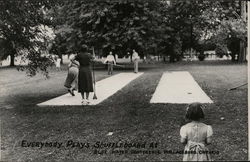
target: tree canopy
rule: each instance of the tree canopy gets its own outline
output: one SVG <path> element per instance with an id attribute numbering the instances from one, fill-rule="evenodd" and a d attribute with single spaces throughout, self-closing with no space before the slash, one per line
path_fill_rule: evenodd
<path id="1" fill-rule="evenodd" d="M 33 75 L 38 69 L 47 72 L 47 68 L 51 63 L 50 57 L 43 57 L 42 51 L 49 48 L 51 52 L 60 56 L 67 53 L 78 52 L 82 46 L 94 47 L 100 55 L 104 56 L 111 50 L 118 55 L 123 56 L 129 51 L 133 49 L 137 50 L 142 57 L 148 54 L 155 54 L 169 55 L 172 62 L 176 57 L 181 57 L 184 51 L 191 48 L 201 52 L 210 47 L 214 47 L 218 51 L 226 51 L 228 48 L 234 54 L 239 52 L 239 42 L 246 41 L 246 22 L 241 18 L 242 6 L 241 1 L 228 0 L 216 1 L 212 3 L 208 0 L 173 0 L 169 1 L 163 0 L 76 0 L 71 1 L 67 0 L 62 1 L 52 0 L 32 1 L 34 0 L 6 1 L 0 0 L 0 39 L 1 51 L 1 57 L 5 57 L 9 55 L 13 56 L 12 59 L 22 51 L 26 51 L 29 62 L 28 68 Z M 47 25 L 52 27 L 56 37 L 52 40 L 45 35 L 41 27 Z M 237 49 L 237 51 L 232 50 Z"/>
<path id="2" fill-rule="evenodd" d="M 164 32 L 171 30 L 164 24 L 164 20 L 161 13 L 162 5 L 160 1 L 142 0 L 129 1 L 117 0 L 110 0 L 108 1 L 75 1 L 66 3 L 61 7 L 58 8 L 58 19 L 63 20 L 55 29 L 58 37 L 64 42 L 62 45 L 67 44 L 67 51 L 75 51 L 82 45 L 92 46 L 98 49 L 109 50 L 114 50 L 119 53 L 135 48 L 141 52 L 139 53 L 145 53 L 145 51 L 149 51 L 153 48 L 156 48 L 158 43 L 169 36 Z"/>
<path id="3" fill-rule="evenodd" d="M 41 57 L 41 51 L 46 49 L 45 42 L 49 39 L 44 35 L 45 29 L 42 25 L 46 25 L 50 24 L 50 20 L 45 18 L 45 13 L 46 9 L 50 8 L 55 1 L 49 0 L 36 1 L 30 0 L 8 0 L 10 1 L 1 0 L 0 3 L 0 41 L 1 51 L 2 51 L 0 55 L 1 59 L 6 58 L 9 54 L 11 57 L 11 66 L 14 66 L 14 57 L 18 55 L 23 55 L 23 60 L 28 59 L 29 61 L 28 66 L 29 74 L 34 75 L 39 69 L 43 72 L 47 73 L 46 68 L 50 63 L 49 60 L 44 57 Z"/>

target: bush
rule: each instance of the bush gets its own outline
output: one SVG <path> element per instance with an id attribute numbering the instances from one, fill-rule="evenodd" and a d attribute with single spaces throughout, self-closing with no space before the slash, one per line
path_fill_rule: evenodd
<path id="1" fill-rule="evenodd" d="M 204 61 L 205 57 L 205 54 L 199 54 L 198 57 L 199 61 Z"/>

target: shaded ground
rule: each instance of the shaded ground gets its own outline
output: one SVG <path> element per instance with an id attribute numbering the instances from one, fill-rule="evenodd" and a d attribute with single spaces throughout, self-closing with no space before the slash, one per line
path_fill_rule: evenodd
<path id="1" fill-rule="evenodd" d="M 148 142 L 159 142 L 158 147 L 150 150 L 182 150 L 183 146 L 179 142 L 179 132 L 180 126 L 186 122 L 183 117 L 185 113 L 186 105 L 172 104 L 150 104 L 149 102 L 159 81 L 163 71 L 178 70 L 189 71 L 201 87 L 214 102 L 214 104 L 207 105 L 205 110 L 206 118 L 204 122 L 212 125 L 214 132 L 213 143 L 209 146 L 210 150 L 219 151 L 219 154 L 212 155 L 213 159 L 218 160 L 247 160 L 247 142 L 248 138 L 247 125 L 248 121 L 247 116 L 247 86 L 229 92 L 227 89 L 247 82 L 247 66 L 243 64 L 233 64 L 229 61 L 207 61 L 205 62 L 184 62 L 173 64 L 144 65 L 142 70 L 145 74 L 133 81 L 108 99 L 96 106 L 48 107 L 39 108 L 36 104 L 66 93 L 62 85 L 66 76 L 65 70 L 59 72 L 53 71 L 49 80 L 46 80 L 40 76 L 28 79 L 21 73 L 9 68 L 0 69 L 0 95 L 2 142 L 1 148 L 3 160 L 13 161 L 42 160 L 64 160 L 95 161 L 114 160 L 118 161 L 125 160 L 151 161 L 182 160 L 182 154 L 121 154 L 110 154 L 111 149 L 108 149 L 108 154 L 98 155 L 94 154 L 94 148 L 79 148 L 75 147 L 51 148 L 21 147 L 21 140 L 47 142 L 63 142 L 64 144 L 69 140 L 78 141 L 92 144 L 98 141 L 107 142 Z M 97 70 L 97 80 L 108 77 L 105 70 Z M 131 71 L 131 67 L 115 72 Z M 108 132 L 113 132 L 113 136 L 107 136 Z M 222 116 L 226 120 L 219 120 Z"/>

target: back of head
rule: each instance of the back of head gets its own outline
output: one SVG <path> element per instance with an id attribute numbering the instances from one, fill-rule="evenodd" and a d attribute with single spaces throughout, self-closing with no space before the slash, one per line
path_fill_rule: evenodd
<path id="1" fill-rule="evenodd" d="M 80 47 L 79 45 L 78 52 L 81 53 L 85 53 L 89 50 L 88 49 L 87 45 L 81 45 Z"/>
<path id="2" fill-rule="evenodd" d="M 187 107 L 186 116 L 185 114 L 186 119 L 192 120 L 195 121 L 199 121 L 199 120 L 204 118 L 204 113 L 202 109 L 202 104 L 197 102 L 195 103 L 188 104 L 190 105 Z"/>

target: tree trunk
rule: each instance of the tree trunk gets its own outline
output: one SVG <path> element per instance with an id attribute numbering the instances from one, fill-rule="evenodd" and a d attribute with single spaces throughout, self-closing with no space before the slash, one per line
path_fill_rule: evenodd
<path id="1" fill-rule="evenodd" d="M 190 46 L 189 49 L 190 47 L 190 51 L 193 46 L 193 28 L 192 19 L 189 21 L 191 22 L 190 27 Z"/>
<path id="2" fill-rule="evenodd" d="M 15 56 L 14 52 L 11 52 L 10 57 L 10 66 L 15 66 L 15 62 L 14 64 L 15 60 Z"/>
<path id="3" fill-rule="evenodd" d="M 97 55 L 98 57 L 96 58 L 100 58 L 100 50 L 101 49 L 97 48 Z"/>
<path id="4" fill-rule="evenodd" d="M 238 61 L 241 62 L 247 61 L 246 60 L 246 49 L 245 42 L 244 41 L 240 41 L 240 48 Z"/>
<path id="5" fill-rule="evenodd" d="M 60 64 L 63 64 L 63 57 L 60 51 L 59 56 L 59 57 L 61 60 Z"/>
<path id="6" fill-rule="evenodd" d="M 103 47 L 99 48 L 98 53 L 99 57 L 102 58 L 103 56 L 103 48 L 101 48 Z"/>
<path id="7" fill-rule="evenodd" d="M 235 54 L 233 52 L 231 55 L 231 59 L 233 62 L 236 61 Z"/>
<path id="8" fill-rule="evenodd" d="M 172 54 L 170 56 L 169 62 L 173 63 L 174 61 L 175 63 L 175 56 L 176 55 Z"/>
<path id="9" fill-rule="evenodd" d="M 246 61 L 246 44 L 242 39 L 240 42 L 240 49 L 238 59 L 239 62 L 243 62 Z M 241 4 L 241 16 L 244 22 L 245 22 L 247 21 L 246 16 L 247 18 L 246 13 L 246 3 L 248 2 L 244 1 L 241 1 L 240 6 Z"/>
<path id="10" fill-rule="evenodd" d="M 10 66 L 15 66 L 15 58 L 16 50 L 15 43 L 12 41 L 11 40 L 9 49 L 10 55 L 9 53 L 10 57 Z"/>

